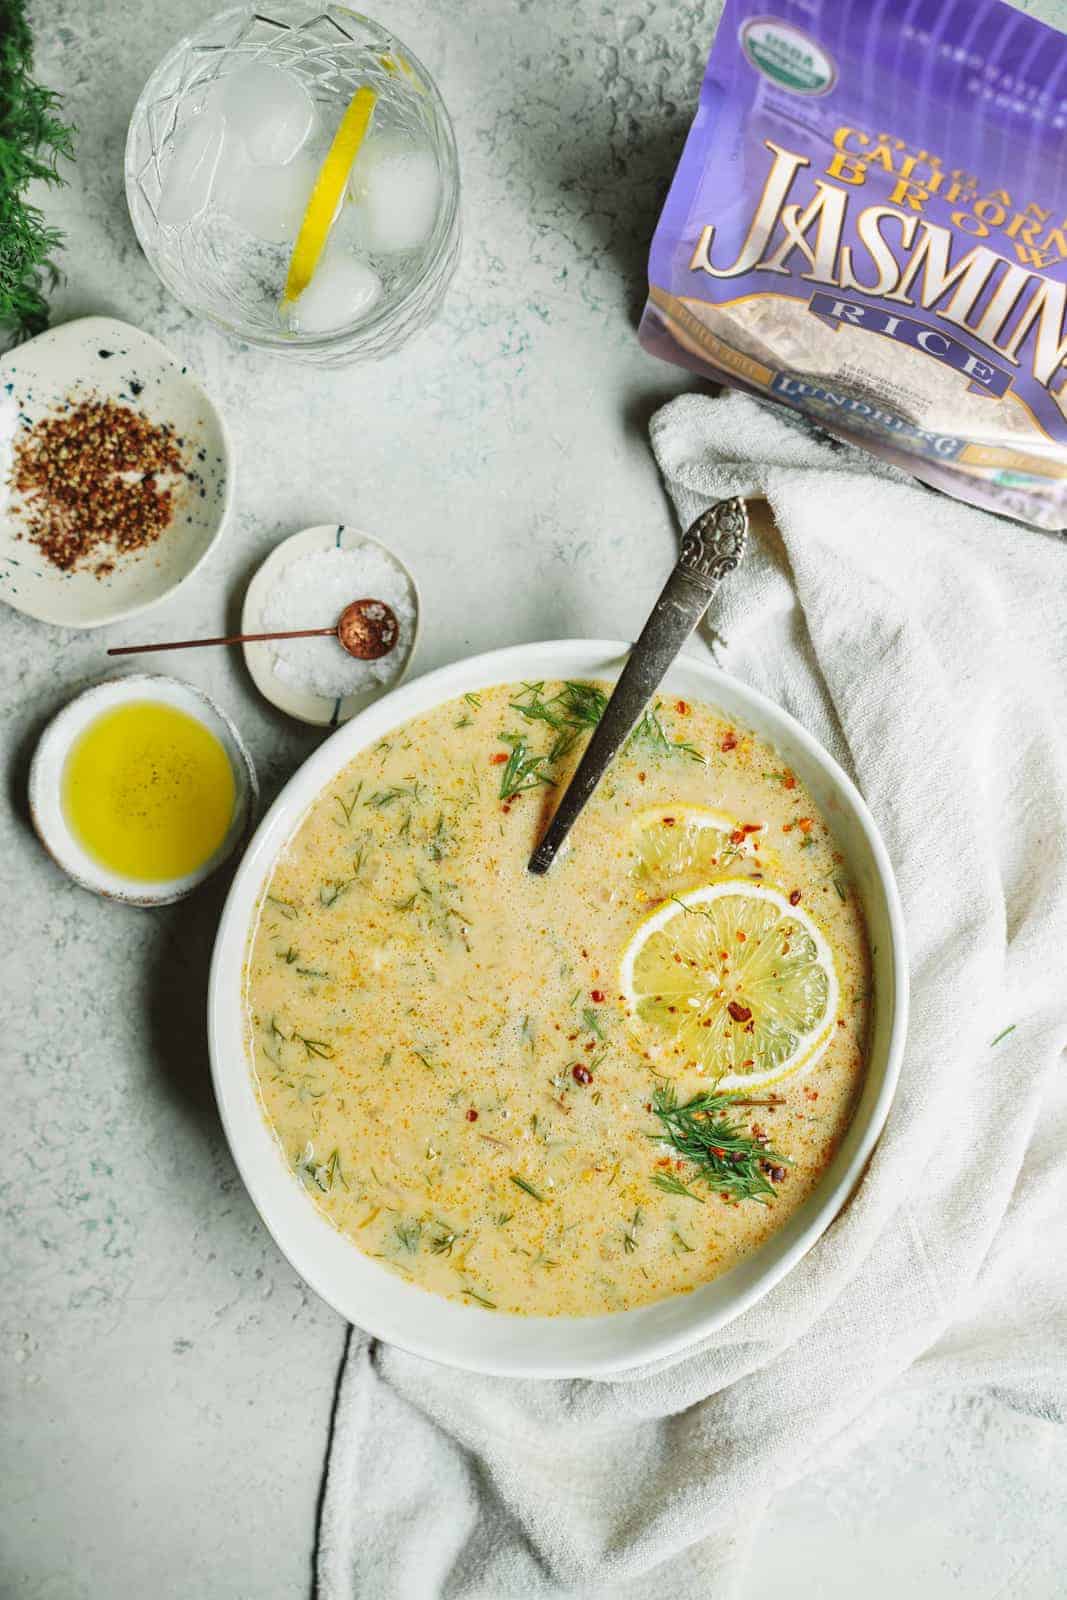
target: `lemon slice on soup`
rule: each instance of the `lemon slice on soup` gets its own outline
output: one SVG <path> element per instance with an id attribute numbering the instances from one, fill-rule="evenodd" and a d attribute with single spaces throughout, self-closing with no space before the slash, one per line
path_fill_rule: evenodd
<path id="1" fill-rule="evenodd" d="M 757 1090 L 813 1066 L 828 1046 L 838 1011 L 838 983 L 832 951 L 814 920 L 776 888 L 736 877 L 705 885 L 668 900 L 641 923 L 625 949 L 620 968 L 620 988 L 636 1040 L 654 1058 L 678 1073 L 691 1072 L 716 1084 L 721 1091 Z"/>
<path id="2" fill-rule="evenodd" d="M 697 805 L 673 805 L 642 809 L 632 820 L 634 860 L 634 875 L 653 891 L 665 892 L 687 880 L 706 882 L 711 875 L 728 867 L 736 871 L 739 856 L 752 854 L 751 834 L 744 835 L 740 824 L 728 814 Z"/>

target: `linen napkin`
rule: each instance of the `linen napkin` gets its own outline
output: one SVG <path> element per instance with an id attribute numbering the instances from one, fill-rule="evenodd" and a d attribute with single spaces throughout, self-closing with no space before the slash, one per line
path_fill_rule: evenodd
<path id="1" fill-rule="evenodd" d="M 683 528 L 713 499 L 764 495 L 773 514 L 716 604 L 712 648 L 723 666 L 787 706 L 853 774 L 877 819 L 895 866 L 908 924 L 913 1015 L 903 1074 L 888 1125 L 855 1197 L 807 1257 L 760 1304 L 684 1355 L 606 1382 L 513 1382 L 452 1372 L 353 1332 L 338 1397 L 320 1527 L 318 1574 L 320 1600 L 505 1600 L 535 1598 L 716 1600 L 739 1592 L 748 1543 L 770 1496 L 818 1463 L 826 1446 L 890 1385 L 907 1381 L 996 1386 L 998 1394 L 1049 1417 L 1067 1411 L 1066 1097 L 1058 1068 L 1067 1036 L 1067 545 L 936 495 L 896 472 L 740 395 L 678 398 L 653 419 L 651 441 Z"/>

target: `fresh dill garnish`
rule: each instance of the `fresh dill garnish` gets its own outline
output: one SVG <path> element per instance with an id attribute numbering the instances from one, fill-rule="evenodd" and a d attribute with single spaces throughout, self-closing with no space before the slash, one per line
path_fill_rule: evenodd
<path id="1" fill-rule="evenodd" d="M 847 880 L 843 878 L 840 874 L 835 874 L 832 881 L 835 889 L 842 902 L 847 901 L 848 887 Z"/>
<path id="2" fill-rule="evenodd" d="M 294 946 L 290 945 L 284 952 L 277 952 L 277 958 L 285 961 L 287 965 L 293 965 L 299 958 L 299 952 Z"/>
<path id="3" fill-rule="evenodd" d="M 638 1246 L 637 1231 L 643 1220 L 643 1214 L 639 1206 L 635 1211 L 632 1218 L 627 1226 L 623 1231 L 623 1245 L 626 1253 L 631 1254 L 635 1252 Z"/>
<path id="4" fill-rule="evenodd" d="M 727 1118 L 732 1106 L 731 1097 L 710 1091 L 698 1094 L 683 1105 L 678 1104 L 672 1083 L 655 1087 L 651 1107 L 661 1123 L 661 1130 L 648 1137 L 665 1141 L 680 1155 L 691 1163 L 708 1186 L 725 1197 L 735 1201 L 753 1199 L 764 1203 L 775 1196 L 776 1190 L 764 1171 L 765 1164 L 788 1164 L 787 1160 L 758 1139 L 745 1133 Z"/>
<path id="5" fill-rule="evenodd" d="M 27 199 L 31 182 L 58 185 L 64 182 L 56 168 L 59 158 L 73 159 L 73 130 L 59 118 L 60 96 L 36 82 L 32 76 L 32 35 L 21 3 L 4 5 L 0 39 L 0 240 L 0 340 L 4 345 L 34 336 L 47 328 L 49 318 L 44 289 L 54 287 L 60 276 L 52 255 L 63 242 L 60 230 L 46 225 L 40 208 Z"/>
<path id="6" fill-rule="evenodd" d="M 268 894 L 265 899 L 277 908 L 287 919 L 291 920 L 297 917 L 298 913 L 295 907 L 290 903 L 272 894 Z"/>
<path id="7" fill-rule="evenodd" d="M 412 1050 L 413 1054 L 429 1072 L 433 1073 L 436 1070 L 433 1063 L 429 1060 L 426 1054 L 417 1050 Z"/>
<path id="8" fill-rule="evenodd" d="M 512 1183 L 539 1203 L 544 1204 L 546 1199 L 538 1190 L 525 1179 L 516 1173 L 509 1174 Z"/>
<path id="9" fill-rule="evenodd" d="M 358 802 L 363 786 L 363 780 L 360 780 L 350 800 L 347 804 L 341 796 L 335 794 L 334 799 L 344 817 L 344 826 L 350 826 L 353 813 Z"/>
<path id="10" fill-rule="evenodd" d="M 463 697 L 464 701 L 479 710 L 482 705 L 481 697 L 477 694 L 472 692 L 468 692 Z"/>
<path id="11" fill-rule="evenodd" d="M 687 1242 L 677 1231 L 672 1230 L 672 1238 L 679 1250 L 684 1253 L 694 1253 L 694 1247 Z"/>
<path id="12" fill-rule="evenodd" d="M 292 1041 L 301 1043 L 304 1047 L 308 1059 L 314 1057 L 324 1059 L 332 1059 L 334 1055 L 334 1049 L 326 1042 L 306 1037 L 294 1031 L 291 1037 Z"/>
<path id="13" fill-rule="evenodd" d="M 410 1254 L 416 1254 L 420 1246 L 422 1231 L 422 1224 L 415 1218 L 403 1218 L 395 1224 L 395 1233 L 399 1246 L 406 1252 Z"/>
<path id="14" fill-rule="evenodd" d="M 582 1017 L 586 1028 L 602 1041 L 605 1041 L 606 1037 L 599 1021 L 597 1013 L 590 1008 L 583 1008 Z"/>
<path id="15" fill-rule="evenodd" d="M 498 1212 L 493 1219 L 494 1225 L 499 1228 L 503 1228 L 512 1220 L 514 1213 L 504 1212 Z"/>
<path id="16" fill-rule="evenodd" d="M 459 729 L 465 728 L 473 725 L 473 719 L 468 715 L 464 714 L 455 720 L 453 724 L 454 728 Z"/>
<path id="17" fill-rule="evenodd" d="M 295 972 L 299 976 L 328 981 L 330 976 L 325 970 L 314 968 L 296 967 Z"/>
<path id="18" fill-rule="evenodd" d="M 319 899 L 322 906 L 326 908 L 332 907 L 349 889 L 353 880 L 352 878 L 345 880 L 331 880 L 321 885 L 319 889 Z"/>
<path id="19" fill-rule="evenodd" d="M 650 1180 L 653 1185 L 667 1193 L 681 1197 L 687 1198 L 701 1204 L 705 1203 L 704 1198 L 696 1193 L 673 1174 L 658 1171 Z"/>
<path id="20" fill-rule="evenodd" d="M 1017 1026 L 1016 1024 L 1011 1024 L 996 1035 L 990 1043 L 990 1048 L 996 1045 L 1009 1035 L 1015 1031 Z"/>
<path id="21" fill-rule="evenodd" d="M 315 1159 L 313 1144 L 309 1141 L 302 1152 L 298 1152 L 293 1161 L 294 1172 L 306 1186 L 312 1183 L 323 1193 L 328 1193 L 338 1180 L 347 1191 L 349 1187 L 342 1170 L 339 1150 L 335 1148 L 325 1162 L 319 1162 Z"/>
<path id="22" fill-rule="evenodd" d="M 392 805 L 396 800 L 407 797 L 419 802 L 419 785 L 416 783 L 411 786 L 396 786 L 383 790 L 377 791 L 363 802 L 365 806 L 380 810 Z"/>
<path id="23" fill-rule="evenodd" d="M 501 735 L 502 740 L 511 745 L 511 751 L 502 773 L 499 794 L 500 800 L 508 800 L 519 794 L 542 785 L 554 786 L 554 780 L 546 773 L 541 770 L 546 763 L 546 756 L 532 754 L 521 735 Z"/>
<path id="24" fill-rule="evenodd" d="M 649 746 L 654 753 L 663 754 L 677 753 L 686 755 L 690 759 L 706 765 L 706 757 L 690 743 L 683 741 L 672 741 L 668 736 L 659 715 L 660 704 L 658 700 L 654 705 L 650 705 L 630 736 L 630 743 L 640 743 Z"/>
<path id="25" fill-rule="evenodd" d="M 427 845 L 427 851 L 432 861 L 439 862 L 443 860 L 454 853 L 455 845 L 455 840 L 445 822 L 443 813 L 438 813 L 433 833 Z"/>
<path id="26" fill-rule="evenodd" d="M 525 698 L 511 702 L 511 707 L 526 720 L 544 722 L 554 730 L 556 736 L 545 758 L 550 766 L 569 754 L 583 730 L 595 726 L 600 719 L 607 701 L 605 694 L 597 686 L 566 681 L 559 693 L 546 701 L 542 696 L 544 681 L 524 684 Z"/>
<path id="27" fill-rule="evenodd" d="M 394 909 L 403 912 L 411 911 L 414 907 L 421 891 L 415 889 L 404 901 L 394 902 Z"/>
<path id="28" fill-rule="evenodd" d="M 445 1223 L 435 1222 L 435 1231 L 431 1233 L 429 1240 L 429 1247 L 432 1254 L 450 1256 L 454 1245 L 462 1235 L 460 1231 L 450 1229 Z"/>
<path id="29" fill-rule="evenodd" d="M 489 1309 L 497 1309 L 496 1303 L 488 1299 L 473 1289 L 468 1287 L 463 1287 L 461 1291 L 464 1295 L 475 1301 L 482 1306 Z"/>

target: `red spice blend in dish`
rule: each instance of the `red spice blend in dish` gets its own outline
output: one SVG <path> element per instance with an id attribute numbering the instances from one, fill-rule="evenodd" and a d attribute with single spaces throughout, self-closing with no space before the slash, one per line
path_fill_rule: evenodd
<path id="1" fill-rule="evenodd" d="M 10 483 L 23 499 L 19 508 L 26 536 L 53 565 L 67 572 L 96 560 L 95 575 L 103 577 L 113 569 L 114 558 L 154 544 L 172 522 L 177 486 L 173 480 L 187 477 L 179 442 L 169 424 L 153 422 L 128 405 L 91 396 L 74 402 L 68 399 L 23 434 L 16 443 Z"/>

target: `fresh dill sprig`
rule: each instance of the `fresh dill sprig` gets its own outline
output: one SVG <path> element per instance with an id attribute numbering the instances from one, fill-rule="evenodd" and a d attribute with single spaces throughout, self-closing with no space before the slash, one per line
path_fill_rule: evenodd
<path id="1" fill-rule="evenodd" d="M 399 1247 L 409 1254 L 416 1254 L 420 1246 L 422 1231 L 422 1224 L 415 1218 L 403 1218 L 395 1224 L 395 1233 Z"/>
<path id="2" fill-rule="evenodd" d="M 658 700 L 654 705 L 650 705 L 630 736 L 630 742 L 644 744 L 650 747 L 655 753 L 662 754 L 681 753 L 701 764 L 707 765 L 705 756 L 691 744 L 684 741 L 672 741 L 668 736 L 659 715 L 660 704 Z"/>
<path id="3" fill-rule="evenodd" d="M 997 1045 L 1005 1038 L 1016 1030 L 1017 1024 L 1013 1023 L 1005 1028 L 994 1037 L 990 1043 L 990 1048 Z"/>
<path id="4" fill-rule="evenodd" d="M 60 158 L 73 159 L 73 131 L 57 114 L 61 102 L 58 94 L 37 83 L 32 76 L 32 35 L 20 0 L 9 0 L 0 19 L 0 345 L 35 336 L 48 326 L 49 315 L 44 289 L 54 287 L 60 276 L 52 255 L 62 243 L 61 231 L 46 225 L 40 208 L 28 202 L 27 191 L 34 180 L 55 186 L 64 182 L 56 168 Z"/>
<path id="5" fill-rule="evenodd" d="M 535 755 L 530 752 L 523 738 L 518 735 L 501 735 L 502 740 L 511 745 L 511 751 L 502 773 L 499 794 L 500 799 L 505 801 L 519 794 L 542 785 L 554 786 L 554 780 L 546 773 L 542 771 L 547 759 L 544 755 Z"/>
<path id="6" fill-rule="evenodd" d="M 541 1204 L 545 1204 L 545 1197 L 538 1190 L 519 1174 L 510 1173 L 510 1180 L 514 1185 Z"/>
<path id="7" fill-rule="evenodd" d="M 597 1013 L 592 1008 L 582 1008 L 582 1018 L 586 1028 L 594 1034 L 602 1042 L 606 1040 L 606 1036 L 600 1023 Z"/>
<path id="8" fill-rule="evenodd" d="M 291 1036 L 291 1040 L 303 1044 L 308 1059 L 314 1057 L 322 1059 L 332 1059 L 334 1055 L 334 1050 L 328 1043 L 304 1036 L 294 1031 Z"/>
<path id="9" fill-rule="evenodd" d="M 687 1198 L 701 1204 L 705 1203 L 704 1198 L 696 1193 L 673 1174 L 658 1171 L 650 1180 L 654 1186 L 670 1194 Z"/>
<path id="10" fill-rule="evenodd" d="M 748 1135 L 727 1117 L 733 1105 L 730 1097 L 710 1091 L 699 1094 L 682 1105 L 678 1105 L 673 1083 L 655 1087 L 651 1106 L 661 1125 L 660 1131 L 648 1136 L 666 1142 L 680 1155 L 691 1163 L 710 1188 L 734 1201 L 752 1199 L 765 1203 L 777 1194 L 765 1171 L 765 1164 L 788 1164 L 786 1159 L 754 1136 Z"/>
<path id="11" fill-rule="evenodd" d="M 623 1244 L 626 1254 L 633 1254 L 638 1247 L 637 1231 L 643 1220 L 643 1214 L 639 1206 L 635 1211 L 632 1218 L 623 1232 Z"/>
<path id="12" fill-rule="evenodd" d="M 416 783 L 411 786 L 396 786 L 376 792 L 363 802 L 365 806 L 380 810 L 385 808 L 401 798 L 408 797 L 418 802 L 419 798 L 419 785 Z"/>
<path id="13" fill-rule="evenodd" d="M 273 905 L 283 916 L 289 920 L 297 919 L 298 914 L 296 908 L 289 902 L 282 899 L 272 894 L 268 893 L 265 898 L 267 902 Z"/>

